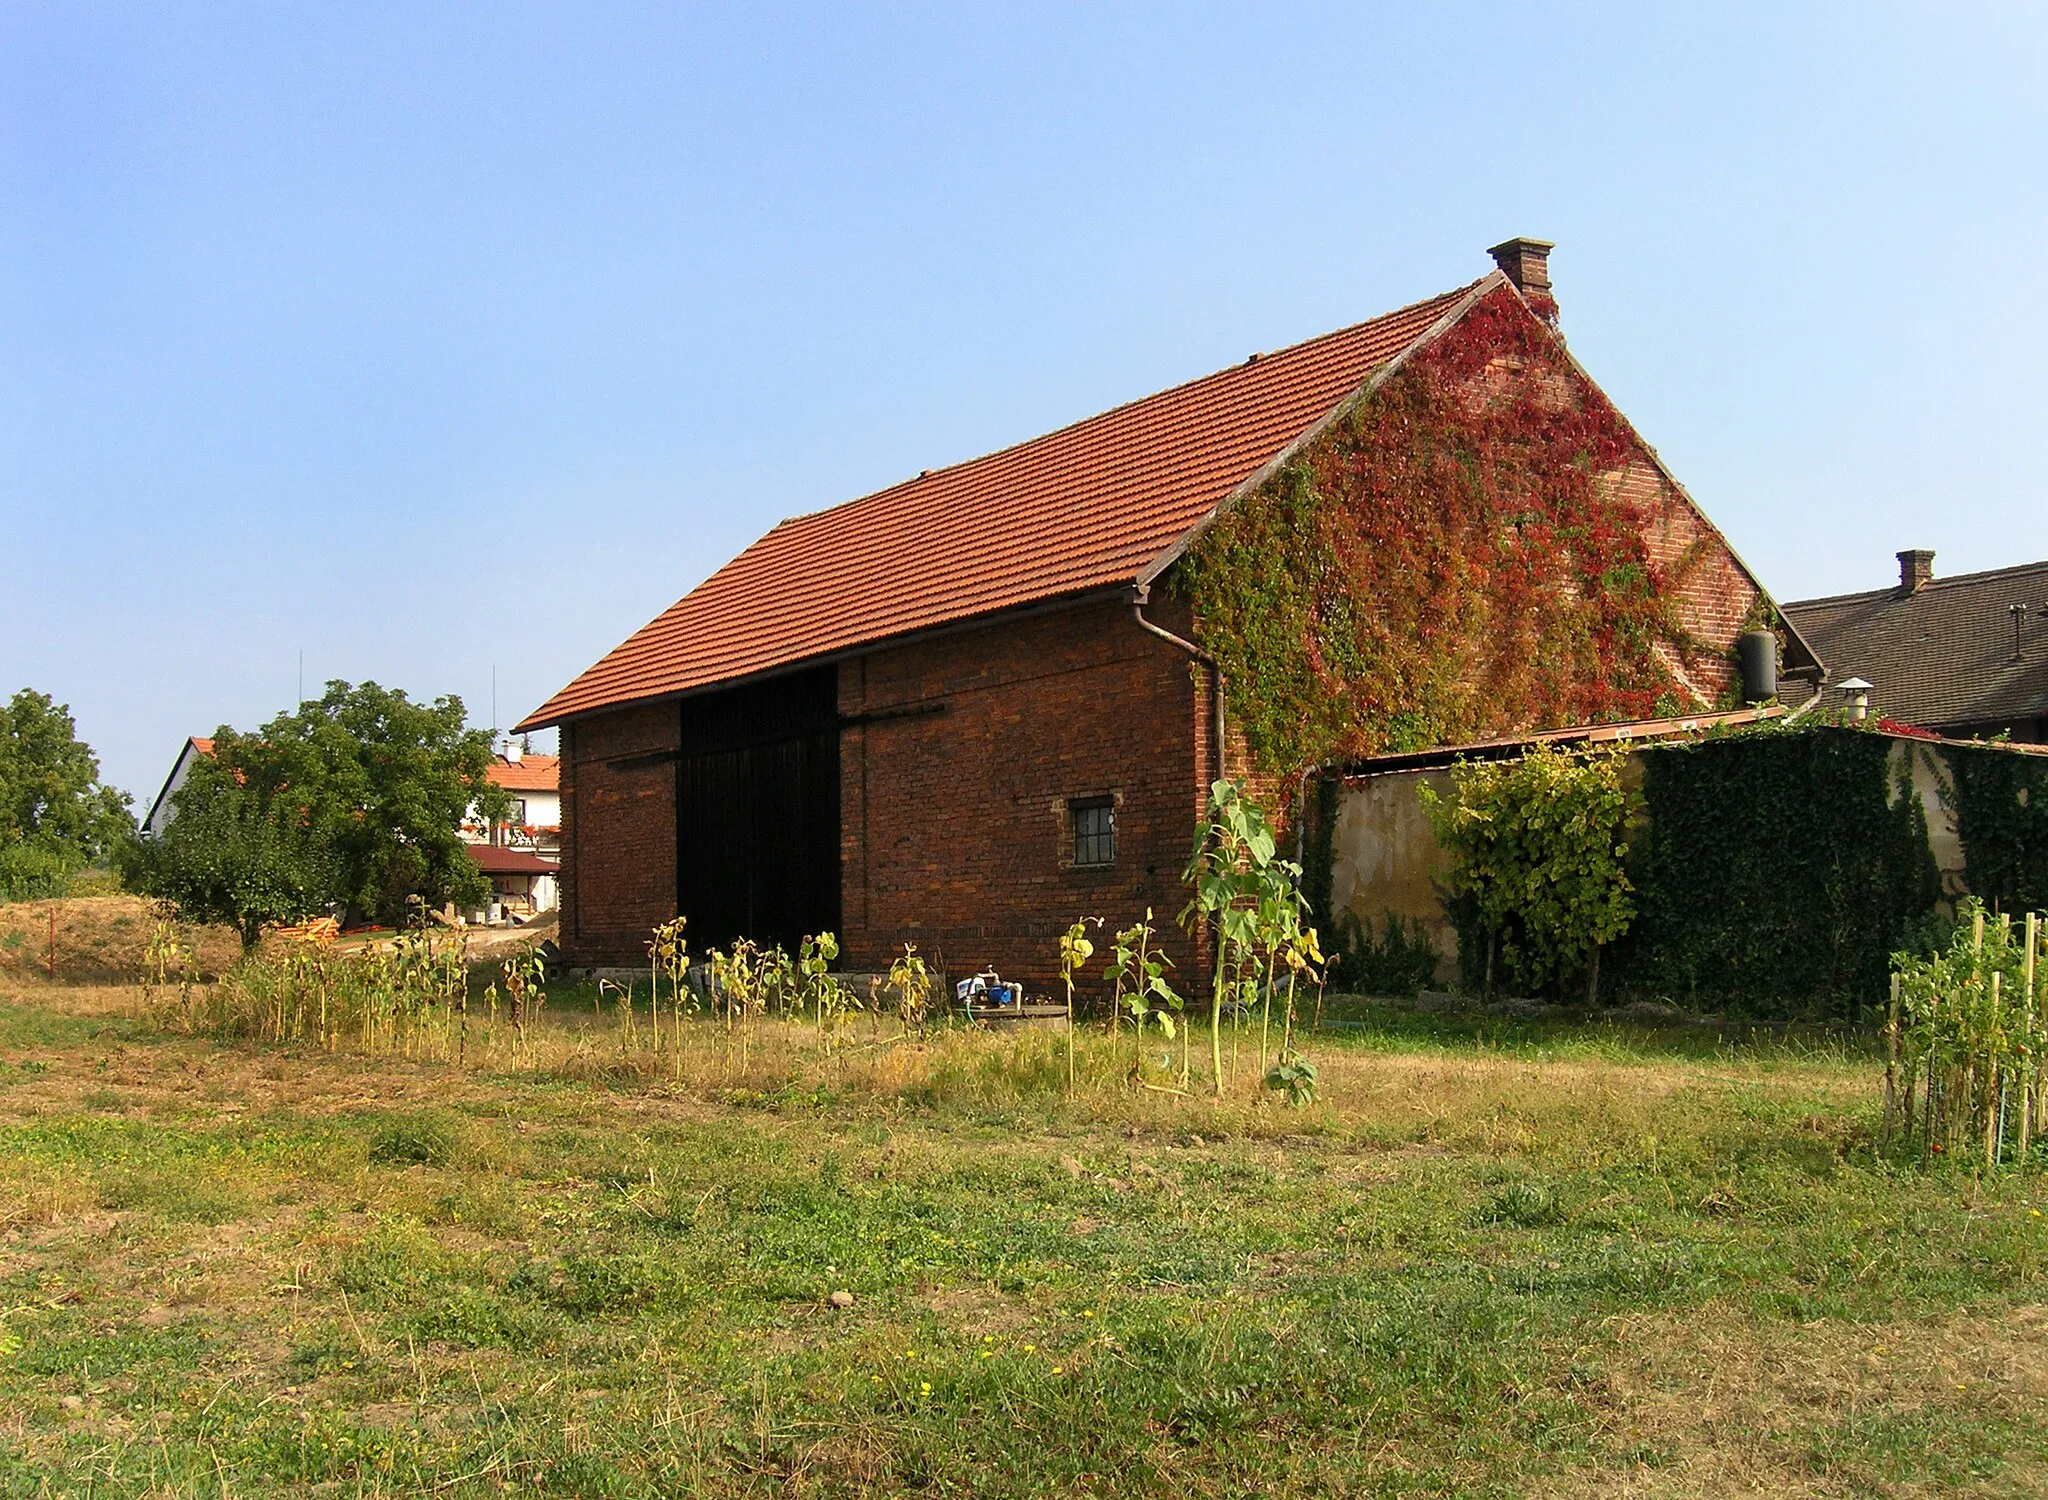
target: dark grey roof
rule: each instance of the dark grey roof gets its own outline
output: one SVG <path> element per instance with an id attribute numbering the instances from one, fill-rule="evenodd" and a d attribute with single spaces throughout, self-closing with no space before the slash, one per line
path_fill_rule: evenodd
<path id="1" fill-rule="evenodd" d="M 1875 711 L 1894 720 L 1928 727 L 1996 725 L 2048 716 L 2048 560 L 2004 569 L 1933 580 L 1912 594 L 1897 588 L 1786 603 L 1780 607 L 1821 658 L 1831 684 L 1858 676 L 1874 685 L 1871 697 Z M 2028 606 L 2016 656 L 2010 605 Z"/>

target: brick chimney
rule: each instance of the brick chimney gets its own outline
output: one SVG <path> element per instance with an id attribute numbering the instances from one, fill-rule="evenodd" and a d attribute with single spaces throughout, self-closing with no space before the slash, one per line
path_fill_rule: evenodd
<path id="1" fill-rule="evenodd" d="M 1518 236 L 1491 247 L 1489 252 L 1500 269 L 1539 313 L 1552 322 L 1556 321 L 1557 311 L 1548 271 L 1548 255 L 1554 247 L 1553 242 Z"/>
<path id="2" fill-rule="evenodd" d="M 1935 554 L 1932 550 L 1920 549 L 1899 551 L 1896 555 L 1900 566 L 1900 592 L 1908 594 L 1916 593 L 1933 580 L 1933 561 Z"/>

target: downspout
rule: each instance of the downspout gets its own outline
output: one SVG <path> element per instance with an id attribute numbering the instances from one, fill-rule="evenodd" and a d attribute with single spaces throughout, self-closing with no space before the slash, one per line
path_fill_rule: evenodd
<path id="1" fill-rule="evenodd" d="M 1137 584 L 1134 589 L 1131 606 L 1134 619 L 1141 629 L 1167 642 L 1207 668 L 1210 678 L 1214 779 L 1223 780 L 1225 775 L 1226 726 L 1224 700 L 1226 680 L 1219 663 L 1199 646 L 1152 622 L 1143 614 L 1143 606 L 1149 595 L 1149 587 Z M 1212 931 L 1212 995 L 1220 993 L 1223 959 L 1221 928 Z"/>
<path id="2" fill-rule="evenodd" d="M 1219 663 L 1199 646 L 1150 621 L 1142 611 L 1149 594 L 1149 588 L 1138 586 L 1131 604 L 1134 619 L 1143 630 L 1168 642 L 1207 668 L 1210 676 L 1214 780 L 1225 778 L 1226 747 L 1224 695 L 1226 680 Z"/>

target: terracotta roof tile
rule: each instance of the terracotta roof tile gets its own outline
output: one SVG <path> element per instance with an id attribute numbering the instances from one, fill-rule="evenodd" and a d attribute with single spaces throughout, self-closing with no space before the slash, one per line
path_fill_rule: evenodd
<path id="1" fill-rule="evenodd" d="M 925 475 L 840 506 L 784 521 L 560 691 L 519 727 L 539 727 L 590 711 L 745 677 L 904 634 L 1053 598 L 1134 581 L 1237 488 L 1478 288 L 1501 278 L 1483 281 L 1134 402 L 1014 447 Z"/>
<path id="2" fill-rule="evenodd" d="M 559 787 L 559 757 L 528 753 L 515 763 L 500 755 L 496 756 L 488 774 L 491 781 L 509 791 L 556 791 Z"/>

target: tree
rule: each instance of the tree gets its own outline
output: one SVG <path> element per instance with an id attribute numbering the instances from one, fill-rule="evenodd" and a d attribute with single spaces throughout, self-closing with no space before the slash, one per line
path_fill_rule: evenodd
<path id="1" fill-rule="evenodd" d="M 329 905 L 336 884 L 334 862 L 303 819 L 243 781 L 235 770 L 210 757 L 196 760 L 176 798 L 174 818 L 157 838 L 129 840 L 121 854 L 122 873 L 129 887 L 171 902 L 188 920 L 232 926 L 240 934 L 245 950 L 254 946 L 263 926 L 302 920 Z"/>
<path id="2" fill-rule="evenodd" d="M 89 746 L 78 740 L 68 707 L 25 687 L 0 709 L 0 897 L 21 897 L 57 892 L 68 877 L 107 856 L 133 827 L 127 795 L 100 783 L 98 762 Z"/>
<path id="3" fill-rule="evenodd" d="M 472 807 L 486 820 L 507 818 L 510 798 L 488 778 L 492 759 L 489 732 L 465 728 L 465 706 L 453 695 L 415 704 L 403 691 L 334 681 L 320 697 L 246 735 L 224 726 L 214 734 L 215 750 L 208 771 L 187 781 L 165 834 L 137 852 L 143 887 L 178 902 L 193 915 L 234 922 L 247 939 L 264 921 L 289 920 L 325 906 L 340 906 L 393 924 L 404 919 L 409 903 L 475 905 L 488 897 L 489 884 L 466 852 L 458 830 Z"/>
<path id="4" fill-rule="evenodd" d="M 1529 990 L 1555 988 L 1585 973 L 1589 999 L 1597 999 L 1600 949 L 1623 934 L 1634 916 L 1633 888 L 1625 872 L 1626 831 L 1640 801 L 1624 779 L 1621 751 L 1566 753 L 1538 744 L 1518 760 L 1458 763 L 1451 772 L 1453 792 L 1447 799 L 1425 784 L 1418 790 L 1438 840 L 1452 861 L 1447 886 L 1461 909 L 1476 923 L 1485 945 L 1485 984 L 1490 991 L 1496 955 L 1513 981 Z"/>

